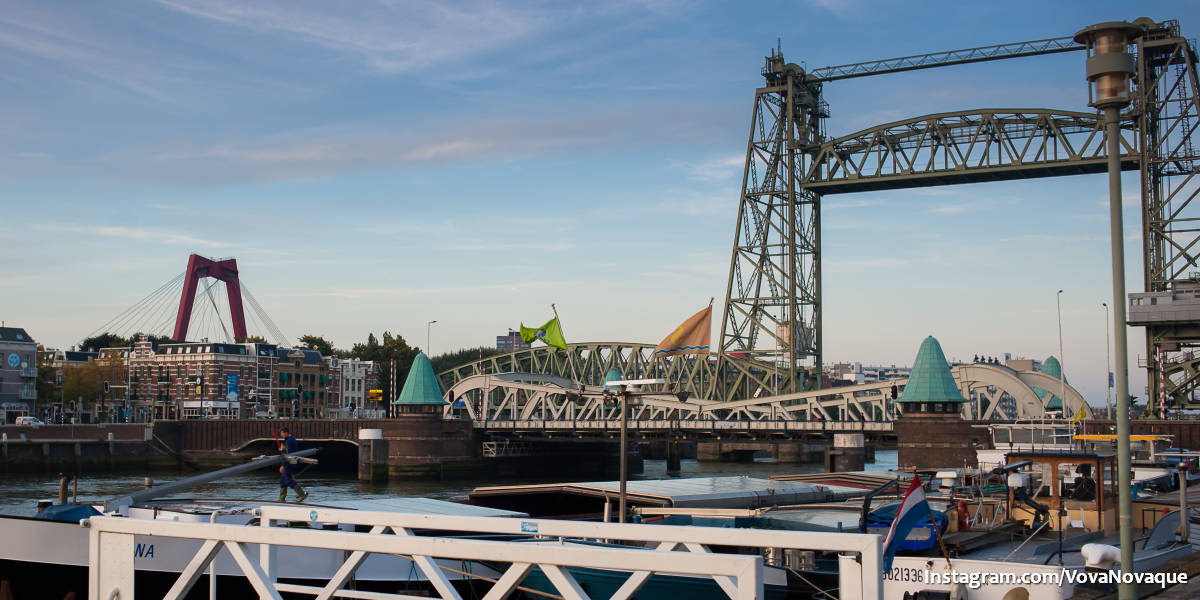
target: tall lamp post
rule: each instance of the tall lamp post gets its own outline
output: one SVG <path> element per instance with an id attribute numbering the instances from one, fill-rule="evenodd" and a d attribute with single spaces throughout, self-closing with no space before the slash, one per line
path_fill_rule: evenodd
<path id="1" fill-rule="evenodd" d="M 1136 62 L 1128 52 L 1128 45 L 1144 33 L 1144 28 L 1127 22 L 1106 22 L 1087 27 L 1076 34 L 1073 40 L 1087 46 L 1086 72 L 1089 85 L 1089 105 L 1103 111 L 1106 130 L 1113 285 L 1114 332 L 1116 387 L 1118 475 L 1118 519 L 1120 538 L 1121 569 L 1123 573 L 1133 573 L 1133 546 L 1131 504 L 1131 480 L 1128 366 L 1126 327 L 1126 307 L 1124 237 L 1120 176 L 1120 110 L 1131 103 L 1128 80 L 1137 70 Z M 1134 585 L 1122 583 L 1117 590 L 1120 600 L 1131 600 L 1135 595 Z"/>
<path id="2" fill-rule="evenodd" d="M 430 339 L 431 325 L 437 323 L 437 320 L 432 320 L 427 323 L 427 339 L 426 352 L 428 356 L 433 356 L 430 348 Z"/>
<path id="3" fill-rule="evenodd" d="M 650 395 L 663 392 L 630 391 L 630 387 L 667 383 L 665 379 L 643 379 L 639 380 L 626 380 L 610 381 L 605 384 L 604 396 L 608 398 L 619 397 L 621 418 L 620 425 L 619 474 L 619 501 L 618 506 L 620 523 L 624 523 L 626 518 L 627 494 L 627 441 L 628 407 L 630 399 L 634 396 Z M 615 393 L 609 386 L 618 388 Z"/>
<path id="4" fill-rule="evenodd" d="M 1112 386 L 1111 375 L 1112 371 L 1110 354 L 1111 350 L 1110 343 L 1109 316 L 1109 308 L 1107 303 L 1101 303 L 1105 311 L 1106 352 L 1106 370 L 1105 375 L 1106 395 L 1106 399 L 1108 411 L 1108 417 L 1112 419 L 1114 411 L 1112 401 Z"/>
<path id="5" fill-rule="evenodd" d="M 1060 289 L 1056 295 L 1057 317 L 1058 332 L 1060 383 L 1060 391 L 1059 398 L 1064 417 L 1066 414 L 1065 385 L 1065 359 L 1063 355 L 1062 330 L 1061 323 L 1061 295 L 1064 291 Z"/>

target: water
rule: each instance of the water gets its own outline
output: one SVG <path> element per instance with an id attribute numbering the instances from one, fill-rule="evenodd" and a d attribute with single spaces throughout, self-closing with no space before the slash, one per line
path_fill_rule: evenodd
<path id="1" fill-rule="evenodd" d="M 401 496 L 425 497 L 448 500 L 465 498 L 470 491 L 480 486 L 566 481 L 570 478 L 544 478 L 537 480 L 503 479 L 468 479 L 449 481 L 390 481 L 385 484 L 374 484 L 357 481 L 354 474 L 341 475 L 312 471 L 298 475 L 298 479 L 310 496 L 308 502 L 315 503 L 353 498 L 372 499 Z M 37 500 L 55 498 L 59 481 L 56 474 L 0 475 L 0 514 L 29 516 L 35 514 Z M 268 500 L 278 500 L 278 475 L 272 468 L 233 476 L 180 493 L 181 497 Z M 821 464 L 777 464 L 767 461 L 743 463 L 699 462 L 695 460 L 682 460 L 680 477 L 698 477 L 728 475 L 747 475 L 765 477 L 769 475 L 822 472 Z M 131 474 L 96 474 L 82 476 L 77 487 L 80 501 L 98 501 L 143 488 L 144 476 Z M 894 470 L 897 465 L 897 451 L 888 450 L 876 452 L 876 462 L 866 464 L 866 471 Z M 668 479 L 665 460 L 644 460 L 644 472 L 633 479 Z M 161 471 L 149 473 L 157 485 L 192 476 L 194 472 Z M 289 492 L 289 500 L 295 496 Z"/>

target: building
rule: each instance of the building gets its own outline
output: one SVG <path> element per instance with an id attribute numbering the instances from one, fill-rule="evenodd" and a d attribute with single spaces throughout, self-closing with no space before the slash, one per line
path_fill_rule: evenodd
<path id="1" fill-rule="evenodd" d="M 257 344 L 214 343 L 206 342 L 161 343 L 157 348 L 142 335 L 128 353 L 128 380 L 130 420 L 209 418 L 241 418 L 252 410 L 255 396 L 262 381 L 270 376 L 270 368 L 274 361 L 274 353 L 260 356 Z M 101 350 L 100 360 L 104 360 L 105 351 Z"/>
<path id="2" fill-rule="evenodd" d="M 37 344 L 23 328 L 9 327 L 0 327 L 0 419 L 0 423 L 11 424 L 19 416 L 35 414 L 37 396 L 36 390 L 37 370 Z"/>
<path id="3" fill-rule="evenodd" d="M 329 410 L 337 411 L 339 407 L 337 398 L 339 389 L 323 358 L 318 351 L 304 349 L 276 348 L 276 375 L 272 397 L 274 400 L 275 414 L 280 417 L 307 419 L 324 418 Z"/>
<path id="4" fill-rule="evenodd" d="M 937 340 L 930 335 L 923 341 L 902 394 L 894 403 L 904 413 L 893 424 L 898 440 L 898 467 L 903 470 L 914 468 L 940 468 L 963 465 L 974 466 L 978 464 L 974 449 L 983 437 L 970 423 L 960 418 L 962 406 L 969 401 L 962 396 L 951 373 L 950 367 Z"/>
<path id="5" fill-rule="evenodd" d="M 369 390 L 373 389 L 378 380 L 378 374 L 375 363 L 371 361 L 333 357 L 325 357 L 326 364 L 331 373 L 336 374 L 340 383 L 338 404 L 341 408 L 345 418 L 363 415 L 367 410 L 378 410 L 379 406 L 368 406 Z"/>
<path id="6" fill-rule="evenodd" d="M 876 366 L 864 365 L 858 362 L 852 363 L 837 363 L 828 368 L 834 386 L 873 383 L 895 379 L 908 378 L 911 369 L 906 367 L 888 366 Z"/>
<path id="7" fill-rule="evenodd" d="M 401 414 L 424 413 L 440 414 L 444 406 L 443 393 L 432 368 L 430 360 L 425 353 L 421 352 L 415 358 L 411 367 L 400 394 L 396 401 L 396 412 Z"/>
<path id="8" fill-rule="evenodd" d="M 531 348 L 531 344 L 525 343 L 522 339 L 520 333 L 510 329 L 506 335 L 496 337 L 496 348 L 508 352 L 523 350 Z"/>

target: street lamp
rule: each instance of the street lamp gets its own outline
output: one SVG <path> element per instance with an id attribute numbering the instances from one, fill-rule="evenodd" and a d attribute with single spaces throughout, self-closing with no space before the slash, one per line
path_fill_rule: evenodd
<path id="1" fill-rule="evenodd" d="M 427 355 L 431 356 L 432 355 L 430 347 L 430 333 L 432 324 L 437 323 L 437 320 L 432 320 L 427 323 L 427 340 L 426 351 Z"/>
<path id="2" fill-rule="evenodd" d="M 604 397 L 609 400 L 616 396 L 620 396 L 620 406 L 621 420 L 620 425 L 619 474 L 619 522 L 624 524 L 626 516 L 627 492 L 627 423 L 628 415 L 627 406 L 631 397 L 653 394 L 658 392 L 630 391 L 630 386 L 640 386 L 666 383 L 666 379 L 642 379 L 638 380 L 622 380 L 605 382 Z M 614 393 L 611 387 L 616 387 L 619 389 Z"/>
<path id="3" fill-rule="evenodd" d="M 1128 79 L 1137 72 L 1137 64 L 1127 47 L 1144 33 L 1144 27 L 1126 22 L 1107 22 L 1090 26 L 1076 33 L 1073 40 L 1087 47 L 1086 74 L 1089 84 L 1089 105 L 1103 111 L 1106 132 L 1109 191 L 1110 226 L 1114 321 L 1113 325 L 1116 362 L 1118 484 L 1118 520 L 1120 536 L 1121 568 L 1123 573 L 1133 573 L 1133 555 L 1129 405 L 1127 340 L 1126 335 L 1126 307 L 1124 239 L 1120 165 L 1120 111 L 1132 102 Z M 1121 583 L 1118 589 L 1119 599 L 1131 600 L 1135 594 L 1133 584 Z"/>
<path id="4" fill-rule="evenodd" d="M 1058 330 L 1059 358 L 1060 382 L 1060 392 L 1059 397 L 1064 417 L 1066 414 L 1065 386 L 1065 361 L 1063 353 L 1061 317 L 1061 295 L 1064 291 L 1060 289 L 1056 295 L 1057 310 Z"/>

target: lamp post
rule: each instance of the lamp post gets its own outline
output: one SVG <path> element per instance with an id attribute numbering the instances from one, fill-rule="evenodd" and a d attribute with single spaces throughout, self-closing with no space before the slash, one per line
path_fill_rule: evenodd
<path id="1" fill-rule="evenodd" d="M 1064 417 L 1066 414 L 1065 385 L 1065 361 L 1063 353 L 1061 317 L 1061 295 L 1064 291 L 1060 289 L 1056 295 L 1058 334 L 1060 378 L 1060 391 L 1059 398 Z"/>
<path id="2" fill-rule="evenodd" d="M 1101 303 L 1105 311 L 1106 352 L 1106 370 L 1105 375 L 1106 397 L 1109 418 L 1113 418 L 1112 391 L 1112 383 L 1110 378 L 1112 372 L 1111 368 L 1109 318 L 1109 308 L 1107 303 Z"/>
<path id="3" fill-rule="evenodd" d="M 426 351 L 427 355 L 431 356 L 432 355 L 430 347 L 430 339 L 431 325 L 437 323 L 437 320 L 432 320 L 427 323 L 427 340 Z"/>
<path id="4" fill-rule="evenodd" d="M 619 395 L 621 419 L 620 424 L 619 473 L 619 501 L 618 505 L 619 515 L 618 523 L 624 523 L 626 518 L 627 494 L 627 435 L 628 413 L 627 409 L 630 399 L 634 396 L 646 395 L 659 392 L 630 391 L 630 387 L 666 383 L 666 379 L 642 379 L 640 380 L 623 380 L 606 382 L 603 394 L 608 398 Z M 611 390 L 610 386 L 618 388 L 616 394 Z"/>
<path id="5" fill-rule="evenodd" d="M 1089 85 L 1089 105 L 1103 110 L 1106 130 L 1113 293 L 1116 388 L 1118 475 L 1118 520 L 1120 536 L 1121 569 L 1123 573 L 1133 573 L 1133 542 L 1132 531 L 1131 480 L 1128 366 L 1126 323 L 1125 259 L 1121 189 L 1119 132 L 1120 110 L 1131 103 L 1128 80 L 1137 70 L 1135 59 L 1128 52 L 1128 45 L 1145 32 L 1143 27 L 1126 22 L 1107 22 L 1088 27 L 1075 34 L 1074 40 L 1087 46 L 1086 72 Z M 1135 595 L 1134 585 L 1121 583 L 1118 590 L 1120 600 L 1131 600 Z"/>

